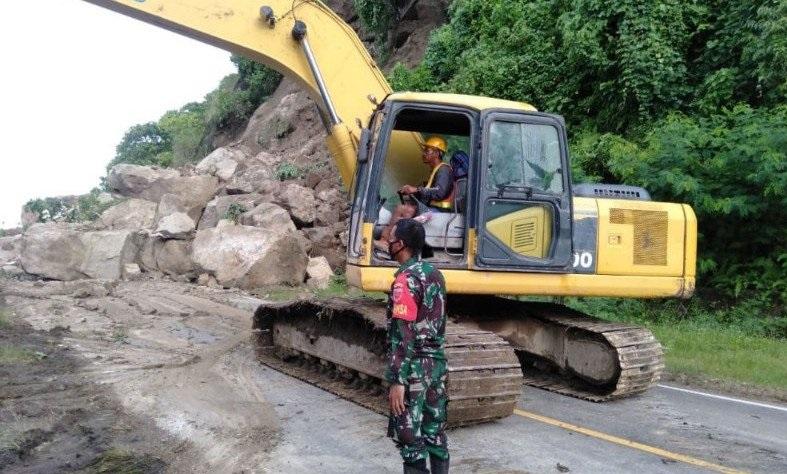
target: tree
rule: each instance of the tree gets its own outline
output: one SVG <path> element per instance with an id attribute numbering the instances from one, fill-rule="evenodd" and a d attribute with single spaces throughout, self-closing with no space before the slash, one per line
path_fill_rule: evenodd
<path id="1" fill-rule="evenodd" d="M 170 166 L 172 159 L 172 139 L 170 134 L 164 130 L 155 122 L 135 125 L 130 128 L 116 148 L 116 155 L 106 168 L 109 169 L 118 164 L 124 163 L 142 165 Z"/>

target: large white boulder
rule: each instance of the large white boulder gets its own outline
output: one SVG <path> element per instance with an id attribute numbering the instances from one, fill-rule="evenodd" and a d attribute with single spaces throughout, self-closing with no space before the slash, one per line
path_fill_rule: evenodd
<path id="1" fill-rule="evenodd" d="M 250 289 L 277 284 L 297 285 L 303 282 L 308 261 L 307 256 L 293 233 L 279 233 L 254 227 L 228 224 L 223 220 L 219 227 L 198 231 L 193 243 L 192 258 L 195 264 L 213 274 L 221 285 Z"/>
<path id="2" fill-rule="evenodd" d="M 289 212 L 296 224 L 301 227 L 313 224 L 317 216 L 317 202 L 315 198 L 313 190 L 294 183 L 290 183 L 283 188 L 278 196 L 278 200 Z"/>
<path id="3" fill-rule="evenodd" d="M 90 278 L 108 280 L 118 280 L 124 276 L 125 266 L 136 261 L 139 250 L 139 243 L 134 231 L 121 230 L 117 231 L 106 231 L 86 232 L 80 235 L 85 249 L 85 257 L 79 270 Z"/>
<path id="4" fill-rule="evenodd" d="M 20 259 L 21 265 L 26 273 L 57 280 L 74 280 L 88 277 L 81 269 L 86 256 L 86 249 L 80 233 L 73 225 L 54 223 L 32 224 L 23 234 Z"/>
<path id="5" fill-rule="evenodd" d="M 182 199 L 176 195 L 168 193 L 162 196 L 159 202 L 156 210 L 155 221 L 156 225 L 163 218 L 169 215 L 180 212 L 187 213 L 188 210 Z"/>
<path id="6" fill-rule="evenodd" d="M 233 175 L 238 167 L 238 165 L 245 157 L 243 153 L 237 150 L 226 147 L 222 147 L 215 150 L 198 163 L 196 167 L 196 171 L 203 174 L 209 174 L 217 177 L 223 181 L 229 180 Z"/>
<path id="7" fill-rule="evenodd" d="M 257 227 L 282 233 L 290 231 L 295 233 L 296 227 L 288 212 L 276 204 L 265 202 L 255 207 L 249 211 L 241 215 L 240 219 L 240 223 L 247 226 Z"/>
<path id="8" fill-rule="evenodd" d="M 99 219 L 100 223 L 106 228 L 112 230 L 129 229 L 133 230 L 150 228 L 154 224 L 154 220 L 156 212 L 157 203 L 141 199 L 131 198 L 109 208 L 103 212 Z"/>
<path id="9" fill-rule="evenodd" d="M 185 213 L 181 212 L 177 212 L 166 216 L 161 219 L 158 224 L 155 232 L 155 236 L 165 239 L 190 239 L 196 227 L 194 221 Z"/>
<path id="10" fill-rule="evenodd" d="M 310 258 L 307 267 L 307 285 L 312 288 L 320 289 L 324 289 L 328 287 L 334 274 L 328 261 L 325 257 L 319 256 L 321 257 Z"/>
<path id="11" fill-rule="evenodd" d="M 158 203 L 165 194 L 173 194 L 181 200 L 186 212 L 197 222 L 207 202 L 211 200 L 218 190 L 218 179 L 214 176 L 209 175 L 181 176 L 176 170 L 162 169 L 133 165 L 121 164 L 114 167 L 109 171 L 108 182 L 112 190 L 124 196 L 143 199 Z"/>
<path id="12" fill-rule="evenodd" d="M 160 169 L 162 168 L 127 164 L 120 164 L 111 168 L 108 174 L 107 182 L 111 190 L 123 196 L 146 199 L 157 202 L 160 197 L 153 197 L 156 193 L 161 185 L 164 181 L 180 177 L 180 173 L 176 170 L 172 169 Z"/>
<path id="13" fill-rule="evenodd" d="M 25 272 L 51 279 L 67 281 L 88 278 L 111 280 L 116 280 L 123 277 L 126 264 L 135 263 L 139 250 L 139 240 L 135 231 L 125 230 L 83 232 L 77 226 L 65 224 L 47 223 L 34 225 L 27 229 L 22 238 L 21 264 Z"/>
<path id="14" fill-rule="evenodd" d="M 154 242 L 154 250 L 157 270 L 172 276 L 181 275 L 190 275 L 195 271 L 195 267 L 191 257 L 192 249 L 191 242 L 180 240 L 167 240 Z"/>

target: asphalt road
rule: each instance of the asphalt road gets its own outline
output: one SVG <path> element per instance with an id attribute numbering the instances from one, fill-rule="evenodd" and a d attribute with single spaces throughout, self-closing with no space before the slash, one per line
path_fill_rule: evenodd
<path id="1" fill-rule="evenodd" d="M 453 473 L 632 473 L 747 472 L 787 473 L 787 407 L 770 404 L 760 406 L 657 387 L 640 397 L 598 405 L 524 386 L 522 400 L 516 414 L 498 422 L 454 430 L 449 433 Z M 320 472 L 362 473 L 379 472 L 401 472 L 400 460 L 391 442 L 383 435 L 386 424 L 384 417 L 263 366 L 257 375 L 259 385 L 281 419 L 281 439 L 265 464 L 269 472 L 307 473 Z"/>

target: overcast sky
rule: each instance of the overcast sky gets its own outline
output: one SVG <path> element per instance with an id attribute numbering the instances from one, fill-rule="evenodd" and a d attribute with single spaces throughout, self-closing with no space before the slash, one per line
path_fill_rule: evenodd
<path id="1" fill-rule="evenodd" d="M 217 86 L 222 77 L 234 71 L 227 52 L 143 23 L 79 0 L 5 1 L 0 21 L 0 48 L 3 66 L 0 77 L 0 229 L 18 225 L 21 206 L 30 198 L 85 193 L 97 184 L 125 131 L 134 124 L 156 120 L 167 111 L 200 99 Z"/>

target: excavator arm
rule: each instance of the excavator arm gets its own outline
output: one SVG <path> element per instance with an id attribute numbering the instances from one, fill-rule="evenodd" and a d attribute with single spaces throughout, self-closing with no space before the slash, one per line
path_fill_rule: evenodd
<path id="1" fill-rule="evenodd" d="M 382 100 L 391 92 L 389 84 L 351 27 L 319 0 L 260 0 L 256 2 L 243 0 L 84 0 L 89 2 L 241 55 L 261 63 L 298 82 L 319 106 L 329 131 L 328 147 L 347 187 L 351 183 L 355 170 L 357 149 L 361 130 L 359 124 L 366 124 L 376 105 L 370 97 Z"/>

